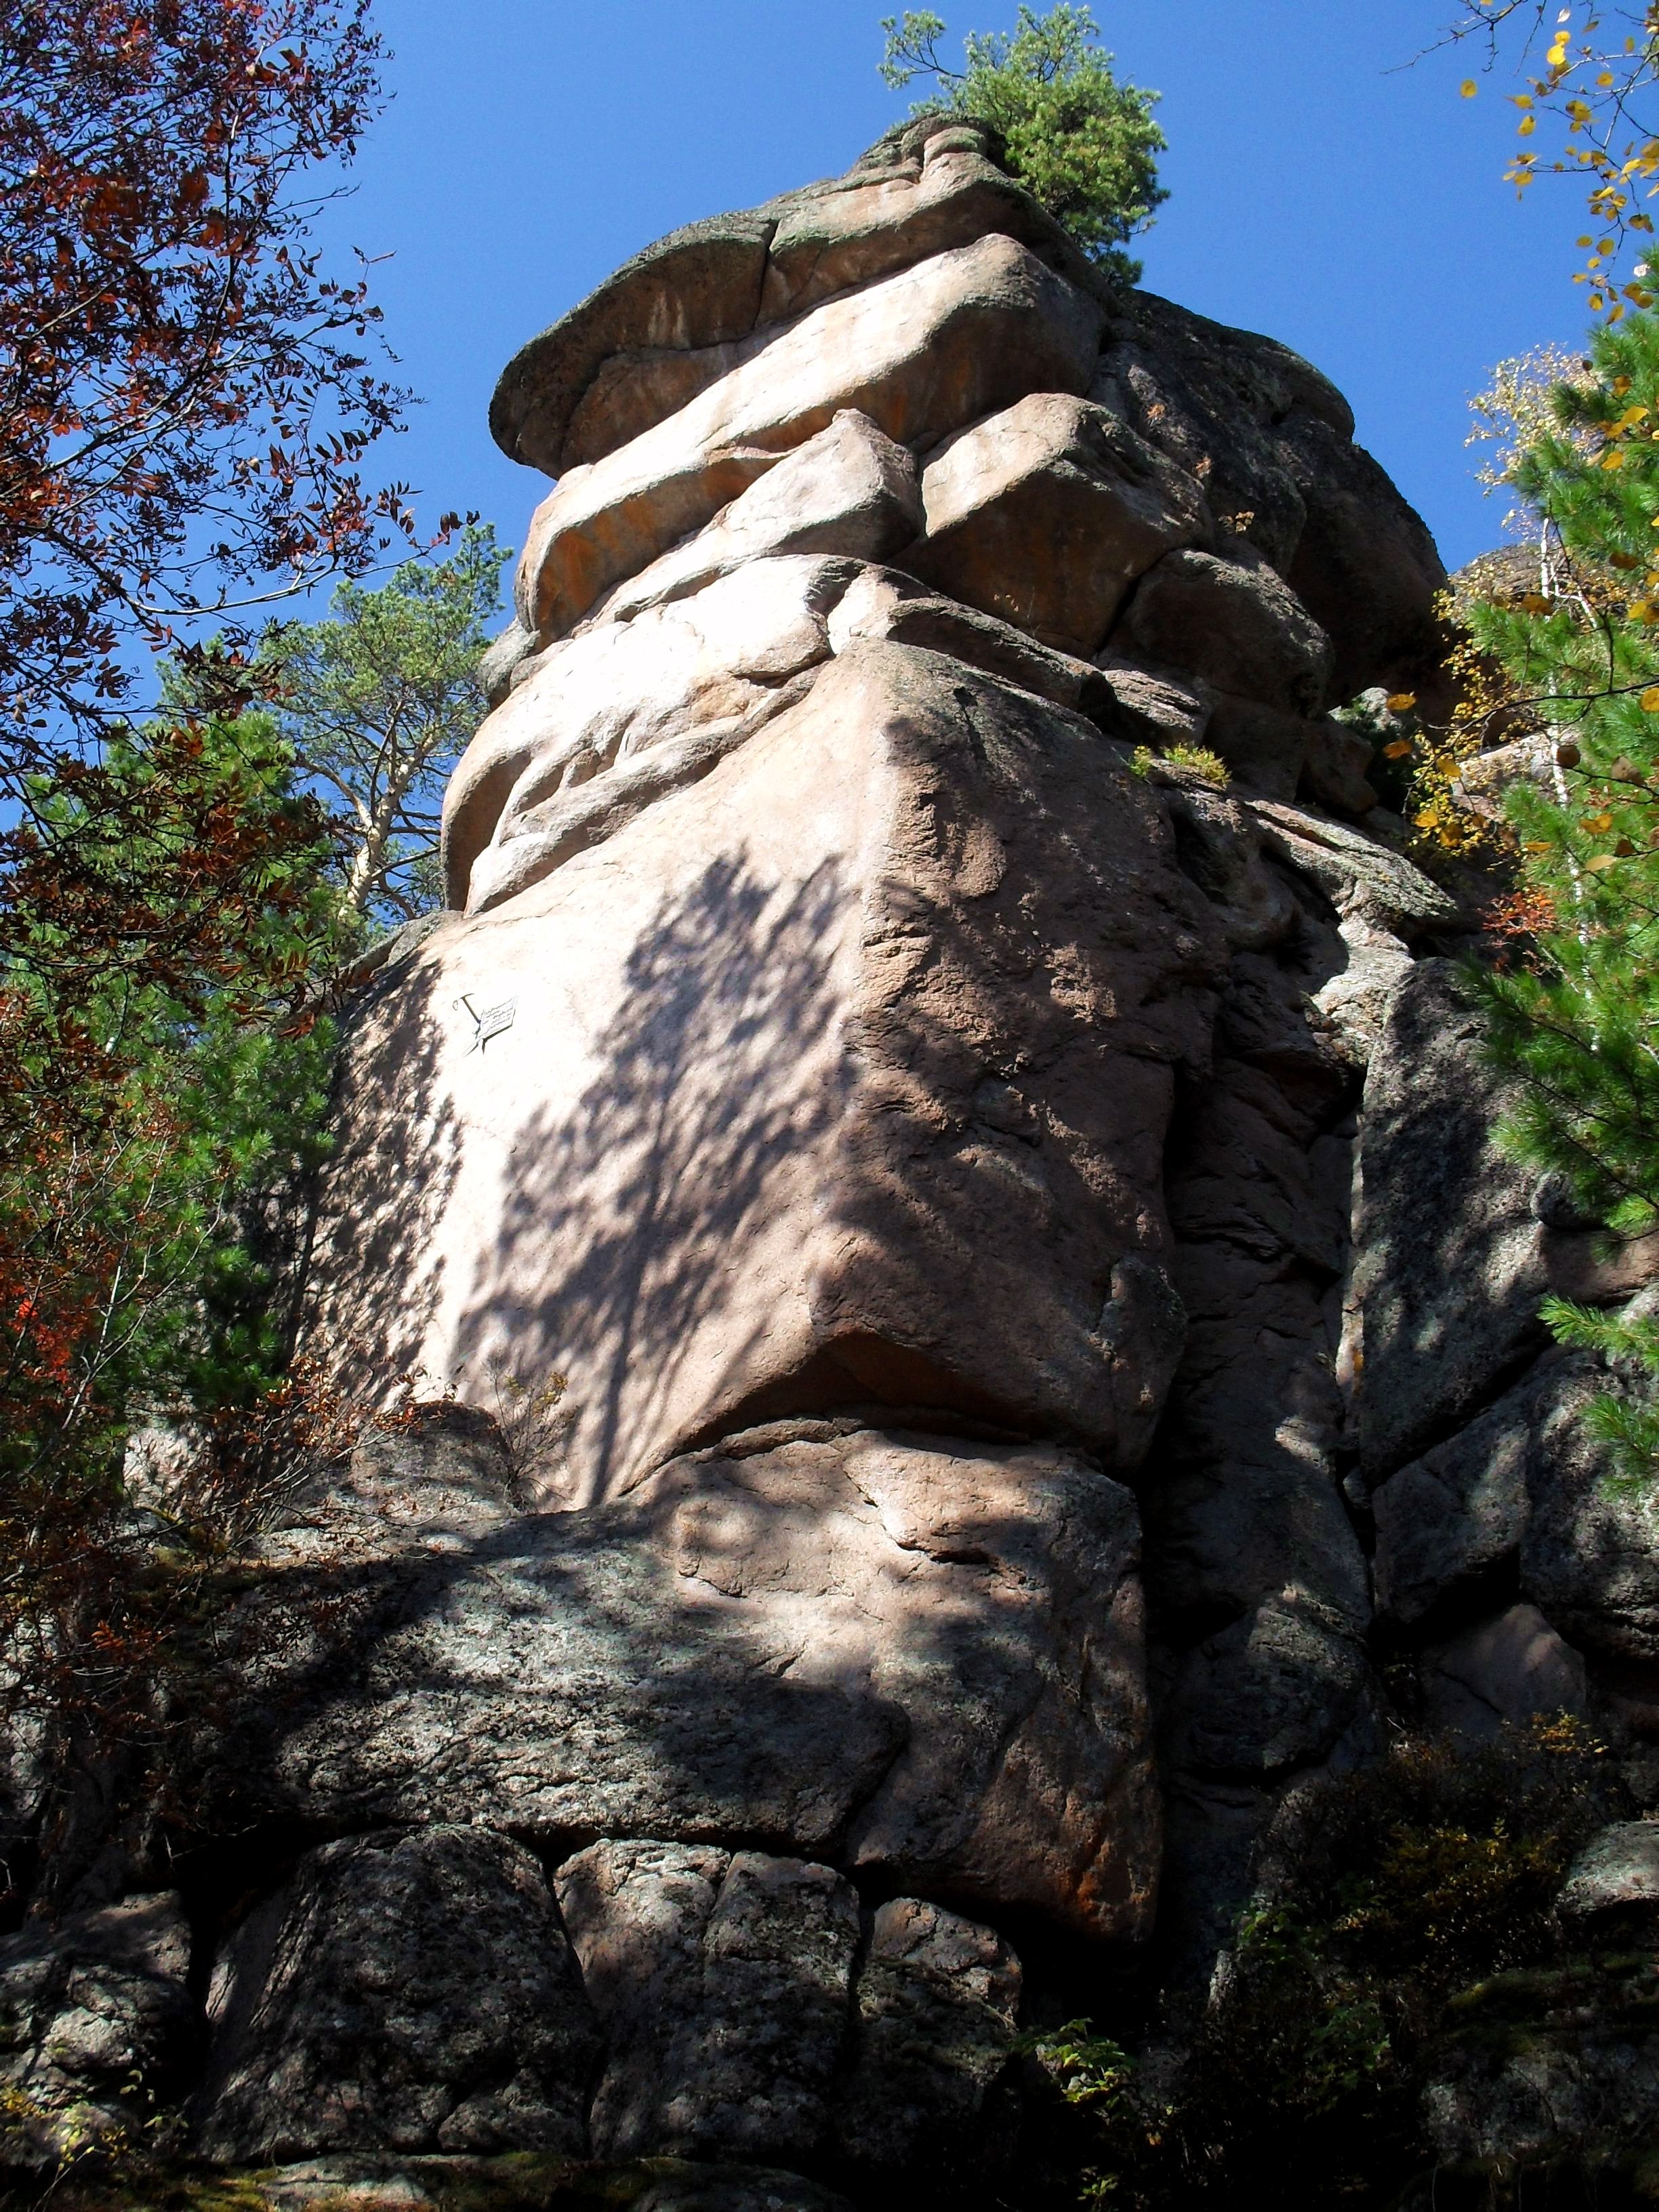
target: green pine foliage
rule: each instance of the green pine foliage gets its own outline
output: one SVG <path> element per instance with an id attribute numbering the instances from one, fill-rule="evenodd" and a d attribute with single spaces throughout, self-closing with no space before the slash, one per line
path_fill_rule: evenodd
<path id="1" fill-rule="evenodd" d="M 1518 848 L 1518 882 L 1507 913 L 1526 953 L 1474 972 L 1497 1064 L 1522 1080 L 1504 1136 L 1517 1158 L 1564 1178 L 1580 1209 L 1617 1241 L 1644 1234 L 1659 1223 L 1659 317 L 1640 313 L 1593 337 L 1589 377 L 1553 394 L 1554 427 L 1519 455 L 1511 479 L 1540 520 L 1546 549 L 1539 590 L 1511 602 L 1476 604 L 1467 617 L 1475 644 L 1496 660 L 1552 744 L 1545 780 L 1517 783 L 1507 805 Z M 1555 1302 L 1546 1313 L 1559 1338 L 1626 1363 L 1635 1398 L 1605 1398 L 1591 1415 L 1626 1477 L 1659 1473 L 1659 1419 L 1642 1402 L 1659 1389 L 1659 1340 L 1651 1331 Z"/>
<path id="2" fill-rule="evenodd" d="M 271 680 L 280 728 L 304 773 L 341 814 L 346 841 L 342 890 L 344 912 L 352 924 L 396 923 L 443 903 L 438 854 L 440 817 L 445 782 L 486 711 L 477 673 L 499 611 L 500 575 L 510 550 L 497 545 L 490 526 L 474 522 L 465 529 L 445 559 L 404 562 L 377 588 L 349 580 L 338 588 L 327 621 L 276 628 L 267 635 L 259 660 Z"/>
<path id="3" fill-rule="evenodd" d="M 947 33 L 944 19 L 925 9 L 881 21 L 887 44 L 880 74 L 890 87 L 902 89 L 919 76 L 933 77 L 939 89 L 914 112 L 949 112 L 984 120 L 1001 133 L 1010 170 L 1073 234 L 1090 257 L 1124 283 L 1139 282 L 1142 266 L 1122 250 L 1128 239 L 1146 227 L 1167 194 L 1157 183 L 1157 158 L 1167 143 L 1151 113 L 1159 94 L 1118 81 L 1109 55 L 1098 48 L 1098 30 L 1090 9 L 1062 2 L 1040 16 L 1021 4 L 1013 33 L 972 32 L 964 40 L 964 68 L 953 71 L 939 58 L 939 41 Z"/>

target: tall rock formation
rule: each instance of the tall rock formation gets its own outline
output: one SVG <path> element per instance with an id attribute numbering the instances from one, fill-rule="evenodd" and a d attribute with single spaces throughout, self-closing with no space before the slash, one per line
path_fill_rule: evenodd
<path id="1" fill-rule="evenodd" d="M 1421 1652 L 1429 1698 L 1462 1719 L 1589 1697 L 1586 1654 L 1651 1659 L 1659 1599 L 1634 1553 L 1615 1591 L 1596 1567 L 1625 1513 L 1540 1441 L 1559 1411 L 1534 1318 L 1540 1292 L 1579 1249 L 1492 1149 L 1490 1088 L 1442 960 L 1468 921 L 1412 863 L 1364 777 L 1369 747 L 1326 711 L 1369 686 L 1433 690 L 1437 556 L 1323 377 L 1285 348 L 1107 285 L 965 123 L 934 117 L 896 131 L 844 177 L 678 233 L 637 258 L 509 364 L 490 417 L 504 450 L 558 478 L 532 522 L 484 720 L 446 805 L 448 911 L 394 945 L 352 1012 L 307 1267 L 307 1340 L 365 1405 L 430 1401 L 380 1424 L 269 1534 L 167 1818 L 188 1802 L 189 1990 L 175 1908 L 111 1945 L 136 2064 L 189 2074 L 198 2142 L 220 2160 L 403 2160 L 404 2179 L 501 2152 L 713 2162 L 706 2193 L 655 2168 L 641 2204 L 823 2205 L 825 2188 L 972 2192 L 1013 2156 L 1021 1990 L 1145 1959 L 1170 1987 L 1206 1978 L 1285 1791 L 1376 1748 L 1381 1656 Z M 55 1990 L 124 1895 L 167 1887 L 153 1822 L 122 1827 L 65 1898 L 81 1916 L 15 1939 L 0 1987 Z"/>

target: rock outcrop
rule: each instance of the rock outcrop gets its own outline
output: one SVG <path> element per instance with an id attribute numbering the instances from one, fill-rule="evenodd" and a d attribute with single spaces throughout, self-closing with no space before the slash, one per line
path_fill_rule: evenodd
<path id="1" fill-rule="evenodd" d="M 1602 1264 L 1496 1146 L 1500 1107 L 1452 961 L 1472 918 L 1414 863 L 1365 777 L 1369 745 L 1328 711 L 1370 685 L 1434 692 L 1438 560 L 1323 377 L 1283 347 L 1110 286 L 1006 173 L 984 129 L 933 117 L 896 131 L 844 178 L 678 234 L 629 264 L 510 365 L 491 416 L 505 451 L 556 475 L 520 562 L 516 617 L 485 669 L 491 702 L 446 803 L 448 910 L 381 959 L 350 1008 L 307 1266 L 307 1346 L 371 1415 L 353 1455 L 290 1492 L 220 1626 L 215 1692 L 183 1725 L 163 1803 L 106 1844 L 59 1924 L 25 1929 L 0 1960 L 13 2086 L 37 2102 L 36 2150 L 77 2100 L 117 2127 L 134 2092 L 183 2099 L 204 2156 L 303 2166 L 297 2202 L 350 2180 L 440 2199 L 437 2162 L 522 2155 L 633 2167 L 641 2206 L 824 2211 L 835 2190 L 971 2200 L 1018 2161 L 1021 2021 L 1059 2018 L 1085 1971 L 1202 1990 L 1283 1806 L 1374 1756 L 1403 1668 L 1420 1711 L 1474 1738 L 1539 1712 L 1591 1715 L 1638 1765 L 1659 1625 L 1650 1505 L 1609 1492 L 1572 1410 L 1597 1376 L 1543 1344 L 1540 1297 Z M 1480 2141 L 1504 2094 L 1451 2069 L 1433 2120 L 1449 2143 Z M 1652 1870 L 1628 1838 L 1577 1875 L 1577 1898 L 1644 1899 Z"/>

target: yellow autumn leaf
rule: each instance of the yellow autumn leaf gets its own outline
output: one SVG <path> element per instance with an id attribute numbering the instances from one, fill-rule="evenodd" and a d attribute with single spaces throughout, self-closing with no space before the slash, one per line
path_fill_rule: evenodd
<path id="1" fill-rule="evenodd" d="M 1388 711 L 1396 713 L 1407 712 L 1414 708 L 1416 703 L 1416 695 L 1412 692 L 1402 692 L 1388 696 L 1385 703 Z"/>
<path id="2" fill-rule="evenodd" d="M 1579 825 L 1587 833 L 1592 835 L 1601 835 L 1613 827 L 1613 817 L 1610 813 L 1603 812 L 1595 816 L 1585 817 Z"/>
<path id="3" fill-rule="evenodd" d="M 1476 96 L 1477 88 L 1474 80 L 1464 80 L 1460 88 L 1461 96 L 1467 100 Z"/>
<path id="4" fill-rule="evenodd" d="M 1529 853 L 1539 853 L 1547 852 L 1552 849 L 1548 841 L 1527 841 L 1523 845 L 1523 850 Z"/>
<path id="5" fill-rule="evenodd" d="M 1589 872 L 1599 873 L 1608 872 L 1617 865 L 1616 857 L 1611 854 L 1600 854 L 1588 860 L 1584 865 Z"/>
<path id="6" fill-rule="evenodd" d="M 1639 704 L 1644 712 L 1650 714 L 1659 714 L 1659 684 L 1648 686 L 1640 695 Z"/>
<path id="7" fill-rule="evenodd" d="M 1412 750 L 1410 740 L 1399 739 L 1383 748 L 1383 757 L 1391 761 L 1408 757 Z"/>
<path id="8" fill-rule="evenodd" d="M 1625 457 L 1622 448 L 1614 447 L 1604 452 L 1600 465 L 1603 470 L 1615 470 L 1622 467 Z M 1599 306 L 1593 295 L 1592 303 Z"/>

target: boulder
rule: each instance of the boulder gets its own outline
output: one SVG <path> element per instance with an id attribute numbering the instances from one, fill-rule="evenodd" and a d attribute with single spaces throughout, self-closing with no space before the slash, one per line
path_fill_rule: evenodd
<path id="1" fill-rule="evenodd" d="M 1205 742 L 1252 793 L 1282 800 L 1292 799 L 1304 777 L 1311 725 L 1299 714 L 1287 714 L 1255 701 L 1218 692 L 1208 721 Z"/>
<path id="2" fill-rule="evenodd" d="M 449 901 L 456 908 L 503 896 L 545 874 L 584 843 L 566 835 L 550 850 L 545 811 L 580 792 L 581 805 L 591 806 L 598 783 L 623 764 L 680 743 L 675 765 L 683 770 L 686 750 L 706 754 L 702 774 L 779 708 L 782 685 L 830 657 L 826 617 L 858 571 L 848 562 L 798 555 L 754 561 L 686 599 L 643 612 L 635 621 L 601 625 L 545 652 L 482 724 L 451 777 L 443 804 L 443 850 Z M 473 876 L 485 854 L 515 842 L 527 843 L 546 863 L 517 881 L 506 873 L 515 855 L 491 854 L 486 890 Z M 682 772 L 667 789 L 697 779 Z"/>
<path id="3" fill-rule="evenodd" d="M 883 2185 L 902 2180 L 941 2195 L 952 2187 L 977 2190 L 1007 2168 L 1017 2142 L 1018 2110 L 1011 2077 L 1022 1981 L 1020 1963 L 1009 1946 L 991 1929 L 919 1899 L 901 1897 L 876 1910 L 854 1992 L 855 2015 L 845 2076 L 836 2093 L 837 2148 L 854 2169 Z"/>
<path id="4" fill-rule="evenodd" d="M 1599 1928 L 1650 1923 L 1659 1908 L 1659 1822 L 1633 1821 L 1612 1824 L 1600 1832 L 1577 1854 L 1555 1901 L 1558 1913 L 1569 1923 Z"/>
<path id="5" fill-rule="evenodd" d="M 1328 1756 L 1359 1709 L 1371 1677 L 1365 1653 L 1349 1619 L 1315 1603 L 1294 1587 L 1209 1638 L 1187 1656 L 1175 1689 L 1170 1709 L 1170 1757 L 1185 1771 L 1256 1779 L 1312 1764 Z"/>
<path id="6" fill-rule="evenodd" d="M 1583 1658 L 1560 1637 L 1535 1606 L 1522 1602 L 1425 1651 L 1420 1662 L 1426 1713 L 1431 1727 L 1453 1729 L 1478 1739 L 1495 1734 L 1500 1727 L 1565 1714 L 1581 1718 L 1588 1708 Z"/>
<path id="7" fill-rule="evenodd" d="M 783 553 L 831 553 L 879 562 L 907 547 L 925 527 L 919 477 L 914 458 L 856 410 L 839 410 L 828 427 L 784 458 L 694 537 L 618 587 L 602 604 L 596 619 L 629 621 L 647 609 L 699 590 L 746 562 Z"/>
<path id="8" fill-rule="evenodd" d="M 795 313 L 827 297 L 994 232 L 1018 240 L 1074 280 L 1089 281 L 1096 276 L 1061 226 L 988 155 L 995 133 L 973 120 L 935 114 L 889 135 L 896 159 L 886 174 L 870 177 L 861 163 L 845 176 L 785 197 L 770 248 L 761 309 L 762 320 Z"/>
<path id="9" fill-rule="evenodd" d="M 1314 715 L 1322 708 L 1333 657 L 1328 638 L 1268 563 L 1243 540 L 1236 540 L 1225 558 L 1191 548 L 1167 552 L 1142 579 L 1109 640 L 1112 653 L 1137 661 L 1165 665 L 1201 678 L 1218 690 L 1291 715 Z"/>
<path id="10" fill-rule="evenodd" d="M 562 1375 L 572 1420 L 564 1497 L 605 1495 L 693 1441 L 750 1421 L 875 1402 L 953 1410 L 1029 1432 L 1061 1431 L 1128 1468 L 1148 1445 L 1157 1411 L 1100 1335 L 1114 1269 L 1130 1254 L 1160 1263 L 1162 1143 L 1178 1065 L 1201 1065 L 1220 944 L 1207 905 L 1181 872 L 1153 795 L 1090 725 L 931 652 L 854 640 L 794 705 L 703 777 L 483 915 L 447 921 L 358 1012 L 340 1071 L 338 1145 L 324 1173 L 306 1333 L 348 1387 L 377 1398 L 415 1370 L 485 1406 L 504 1375 L 530 1389 Z"/>
<path id="11" fill-rule="evenodd" d="M 1376 1530 L 1375 1573 L 1378 1610 L 1406 1627 L 1426 1619 L 1449 1602 L 1467 1605 L 1484 1589 L 1516 1573 L 1527 1514 L 1528 1461 L 1533 1449 L 1540 1393 L 1549 1390 L 1549 1375 L 1534 1372 L 1453 1437 L 1398 1470 L 1371 1493 Z"/>
<path id="12" fill-rule="evenodd" d="M 1340 815 L 1360 819 L 1377 805 L 1377 794 L 1364 775 L 1376 750 L 1370 740 L 1360 732 L 1328 716 L 1317 719 L 1307 726 L 1304 749 L 1303 779 L 1306 795 L 1316 806 L 1326 807 Z"/>
<path id="13" fill-rule="evenodd" d="M 1567 1361 L 1538 1404 L 1528 1474 L 1528 1509 L 1521 1542 L 1520 1572 L 1522 1591 L 1574 1643 L 1607 1661 L 1650 1663 L 1659 1657 L 1659 1500 L 1651 1486 L 1617 1482 L 1608 1449 L 1588 1427 L 1584 1414 L 1589 1399 L 1619 1384 L 1587 1358 Z"/>
<path id="14" fill-rule="evenodd" d="M 1109 654 L 1101 654 L 1095 662 L 1103 675 L 1112 704 L 1101 722 L 1109 733 L 1127 742 L 1162 750 L 1172 744 L 1195 746 L 1203 744 L 1219 695 L 1201 681 L 1165 671 L 1147 670 Z"/>
<path id="15" fill-rule="evenodd" d="M 861 638 L 915 646 L 958 660 L 1108 727 L 1115 721 L 1115 699 L 1105 678 L 1086 661 L 1043 646 L 1018 629 L 948 598 L 929 592 L 913 579 L 890 569 L 869 569 L 854 580 L 828 619 L 832 650 L 841 653 L 850 641 Z"/>
<path id="16" fill-rule="evenodd" d="M 234 1692 L 201 1727 L 187 1784 L 206 1820 L 349 1826 L 476 1821 L 550 1840 L 586 1832 L 690 1843 L 726 1836 L 914 1891 L 1028 1912 L 1091 1936 L 1131 1940 L 1146 1929 L 1153 1905 L 1159 1826 L 1151 1778 L 1136 1513 L 1131 1493 L 1072 1452 L 860 1429 L 849 1418 L 761 1431 L 675 1462 L 606 1504 L 484 1529 L 469 1558 L 399 1548 L 393 1527 L 380 1565 L 351 1557 L 333 1569 L 267 1553 L 266 1580 L 244 1601 L 232 1640 Z"/>
<path id="17" fill-rule="evenodd" d="M 209 2158 L 264 2163 L 354 2149 L 450 2152 L 543 2151 L 581 2155 L 588 2078 L 600 2037 L 538 1863 L 523 1846 L 484 1827 L 432 1826 L 410 1832 L 386 1831 L 325 1844 L 302 1856 L 289 1884 L 243 1923 L 216 1973 L 210 2008 L 216 2029 L 200 2107 L 199 2145 Z"/>
<path id="18" fill-rule="evenodd" d="M 1098 650 L 1132 586 L 1170 550 L 1208 542 L 1213 527 L 1200 487 L 1107 409 L 1065 393 L 1036 392 L 958 434 L 932 456 L 921 477 L 927 535 L 905 557 L 904 566 L 951 596 L 1024 629 L 1044 643 L 1086 658 Z"/>
<path id="19" fill-rule="evenodd" d="M 799 1860 L 651 1842 L 599 1843 L 565 1863 L 556 1878 L 560 1903 L 607 2040 L 606 2061 L 594 2097 L 591 2125 L 596 2154 L 611 2159 L 665 2152 L 716 2158 L 811 2160 L 829 2130 L 830 2091 L 848 2025 L 860 1921 L 857 1893 L 830 1868 Z"/>
<path id="20" fill-rule="evenodd" d="M 1060 225 L 988 155 L 994 137 L 985 126 L 935 114 L 897 126 L 842 175 L 791 191 L 757 210 L 686 225 L 633 258 L 558 322 L 520 349 L 500 378 L 489 411 L 492 434 L 507 455 L 555 476 L 599 459 L 689 401 L 744 354 L 742 341 L 836 295 L 994 233 L 1025 243 L 1049 264 L 1087 285 L 1099 279 Z"/>
<path id="21" fill-rule="evenodd" d="M 161 2109 L 174 2102 L 200 2052 L 200 2014 L 186 1985 L 191 1956 L 190 1929 L 176 1892 L 133 1896 L 117 1904 L 72 1915 L 52 1928 L 33 1923 L 0 1942 L 0 2092 L 6 2099 L 0 2166 L 46 2169 L 101 2143 L 113 2147 L 137 2143 Z"/>
<path id="22" fill-rule="evenodd" d="M 567 632 L 613 583 L 636 574 L 690 531 L 698 530 L 788 452 L 828 425 L 840 409 L 856 409 L 900 444 L 936 439 L 1033 391 L 1079 391 L 1087 383 L 1103 311 L 1093 298 L 1051 271 L 1015 240 L 994 235 L 935 257 L 809 313 L 776 333 L 766 333 L 695 398 L 598 462 L 569 471 L 533 516 L 517 574 L 518 617 L 545 641 Z"/>
<path id="23" fill-rule="evenodd" d="M 1450 963 L 1425 959 L 1405 972 L 1367 1074 L 1360 1149 L 1362 1183 L 1353 1290 L 1363 1319 L 1363 1375 L 1357 1403 L 1363 1468 L 1376 1483 L 1470 1418 L 1511 1381 L 1542 1346 L 1538 1310 L 1547 1286 L 1541 1228 L 1530 1209 L 1532 1178 L 1501 1149 L 1494 1133 L 1507 1102 L 1504 1085 L 1484 1061 L 1478 1017 L 1461 997 Z"/>
<path id="24" fill-rule="evenodd" d="M 1267 799 L 1250 801 L 1267 847 L 1288 861 L 1324 893 L 1340 917 L 1355 917 L 1374 928 L 1413 942 L 1435 929 L 1455 928 L 1464 920 L 1456 901 L 1411 862 L 1376 836 L 1312 811 Z"/>

